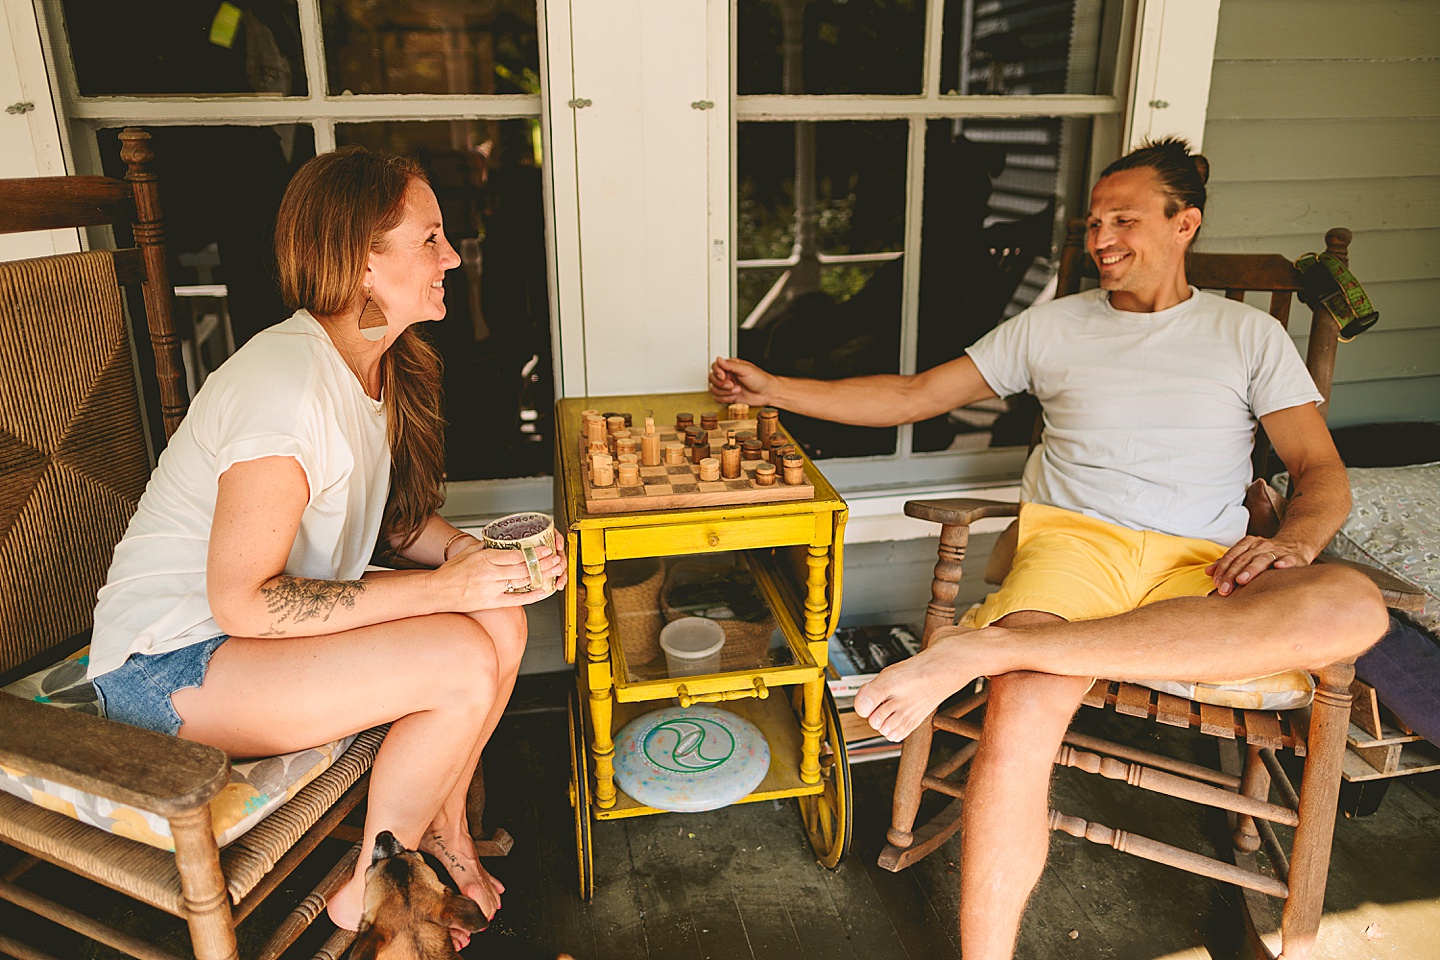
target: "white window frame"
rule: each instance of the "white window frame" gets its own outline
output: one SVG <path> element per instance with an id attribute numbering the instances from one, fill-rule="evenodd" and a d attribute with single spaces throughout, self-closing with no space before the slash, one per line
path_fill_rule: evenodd
<path id="1" fill-rule="evenodd" d="M 1102 95 L 1063 94 L 1010 96 L 942 95 L 940 72 L 944 0 L 926 0 L 921 94 L 917 95 L 747 95 L 734 97 L 734 122 L 869 120 L 903 120 L 908 123 L 905 251 L 919 251 L 924 189 L 924 146 L 927 121 L 937 118 L 1032 117 L 1083 117 L 1093 122 L 1085 179 L 1145 137 L 1175 133 L 1189 137 L 1197 147 L 1202 137 L 1219 0 L 1129 0 L 1122 10 L 1113 62 L 1102 58 L 1097 70 L 1097 88 L 1113 91 Z M 932 488 L 936 485 L 988 483 L 1019 478 L 1026 451 L 1017 447 L 965 452 L 916 452 L 911 449 L 911 430 L 901 427 L 895 453 L 871 457 L 827 459 L 821 463 L 827 477 L 843 492 Z M 909 256 L 905 260 L 899 373 L 914 374 L 920 278 L 919 256 Z M 732 303 L 738 273 L 732 268 Z"/>

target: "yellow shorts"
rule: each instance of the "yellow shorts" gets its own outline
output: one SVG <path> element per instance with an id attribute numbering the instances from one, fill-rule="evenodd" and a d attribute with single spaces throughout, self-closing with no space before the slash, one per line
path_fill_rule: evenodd
<path id="1" fill-rule="evenodd" d="M 1226 548 L 1210 541 L 1128 529 L 1078 513 L 1041 504 L 1026 503 L 1021 506 L 1015 561 L 1001 588 L 961 618 L 962 626 L 983 627 L 1017 611 L 1031 610 L 1050 613 L 1071 621 L 1104 618 L 1169 598 L 1205 596 L 1214 590 L 1214 582 L 1204 569 L 1225 554 Z"/>

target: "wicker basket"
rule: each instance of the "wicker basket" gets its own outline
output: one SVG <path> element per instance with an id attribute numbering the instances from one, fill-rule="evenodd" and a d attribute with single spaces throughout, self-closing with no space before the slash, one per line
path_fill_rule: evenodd
<path id="1" fill-rule="evenodd" d="M 763 619 L 754 621 L 735 618 L 713 618 L 721 625 L 725 635 L 725 643 L 721 653 L 721 672 L 757 667 L 762 663 L 777 625 L 775 618 L 767 613 Z M 720 575 L 733 574 L 742 569 L 722 561 L 708 559 L 673 561 L 665 580 L 665 586 L 660 597 L 660 608 L 666 623 L 693 614 L 673 607 L 668 603 L 671 589 L 678 583 Z"/>
<path id="2" fill-rule="evenodd" d="M 606 568 L 616 632 L 623 646 L 625 659 L 631 673 L 658 659 L 664 659 L 659 643 L 659 634 L 664 622 L 660 610 L 660 596 L 665 577 L 665 564 L 661 559 L 644 558 L 610 562 Z"/>

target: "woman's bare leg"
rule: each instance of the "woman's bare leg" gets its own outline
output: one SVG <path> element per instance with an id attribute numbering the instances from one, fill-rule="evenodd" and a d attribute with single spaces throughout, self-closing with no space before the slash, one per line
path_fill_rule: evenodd
<path id="1" fill-rule="evenodd" d="M 497 696 L 465 768 L 469 773 L 460 777 L 426 829 L 418 847 L 444 864 L 462 893 L 476 900 L 489 918 L 498 907 L 505 886 L 485 870 L 475 853 L 466 807 L 468 789 L 484 747 L 495 730 L 513 691 L 527 636 L 527 621 L 522 608 L 506 608 L 470 614 L 493 640 L 497 658 Z"/>
<path id="2" fill-rule="evenodd" d="M 262 756 L 288 752 L 333 740 L 379 724 L 393 723 L 372 767 L 365 835 L 356 877 L 335 895 L 328 907 L 333 920 L 351 929 L 359 922 L 364 873 L 376 833 L 389 828 L 406 847 L 417 848 L 443 805 L 473 773 L 475 757 L 502 710 L 499 657 L 494 639 L 476 618 L 460 614 L 442 614 L 390 622 L 324 637 L 284 639 L 233 638 L 216 651 L 202 687 L 178 691 L 172 699 L 184 722 L 179 735 L 219 747 L 234 756 Z M 469 891 L 489 916 L 498 905 L 498 892 L 475 883 Z"/>

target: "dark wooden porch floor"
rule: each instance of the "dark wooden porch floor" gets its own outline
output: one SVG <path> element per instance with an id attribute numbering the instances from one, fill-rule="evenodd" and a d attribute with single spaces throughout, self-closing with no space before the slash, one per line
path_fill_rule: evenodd
<path id="1" fill-rule="evenodd" d="M 525 678 L 486 758 L 490 822 L 505 826 L 516 840 L 511 856 L 486 864 L 507 886 L 502 912 L 466 952 L 466 957 L 550 959 L 563 949 L 581 960 L 801 960 L 942 960 L 959 956 L 955 925 L 958 884 L 956 840 L 907 872 L 892 874 L 874 866 L 888 817 L 895 760 L 855 767 L 855 838 L 851 855 L 833 872 L 814 863 L 793 802 L 746 804 L 704 814 L 667 814 L 594 825 L 596 895 L 588 905 L 577 894 L 564 698 L 571 681 L 565 674 Z M 1247 955 L 1232 890 L 1067 837 L 1053 837 L 1050 861 L 1023 925 L 1019 954 L 1022 958 L 1116 958 L 1120 960 L 1226 960 Z M 1339 821 L 1318 960 L 1440 957 L 1440 780 L 1433 776 L 1397 781 L 1375 816 Z M 1202 848 L 1224 841 L 1224 821 L 1169 817 L 1175 802 L 1068 771 L 1056 778 L 1057 803 L 1116 827 Z M 18 931 L 60 957 L 110 957 L 116 954 L 60 931 Z M 97 889 L 92 902 L 112 920 L 152 934 L 174 922 L 113 903 Z M 12 908 L 0 903 L 0 929 L 19 921 Z M 176 928 L 167 937 L 170 949 L 185 953 L 183 934 Z M 1104 725 L 1130 722 L 1113 716 L 1096 721 Z M 241 954 L 253 953 L 255 945 L 242 941 Z"/>

